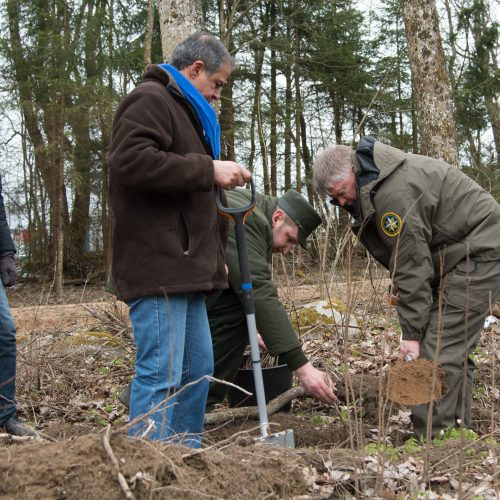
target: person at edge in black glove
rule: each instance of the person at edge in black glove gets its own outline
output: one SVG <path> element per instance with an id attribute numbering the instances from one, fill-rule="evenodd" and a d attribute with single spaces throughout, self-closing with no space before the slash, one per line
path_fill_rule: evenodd
<path id="1" fill-rule="evenodd" d="M 16 436 L 37 436 L 36 431 L 19 421 L 16 415 L 17 406 L 15 396 L 16 389 L 15 385 L 16 369 L 16 330 L 5 291 L 5 287 L 10 287 L 16 285 L 17 275 L 15 263 L 15 256 L 16 252 L 7 222 L 2 192 L 2 186 L 0 177 L 0 275 L 2 284 L 0 288 L 0 431 Z"/>

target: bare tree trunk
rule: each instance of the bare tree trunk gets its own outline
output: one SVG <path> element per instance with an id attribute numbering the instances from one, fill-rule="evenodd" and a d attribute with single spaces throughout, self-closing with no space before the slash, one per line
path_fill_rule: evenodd
<path id="1" fill-rule="evenodd" d="M 300 126 L 303 156 L 304 166 L 304 180 L 306 187 L 308 199 L 311 204 L 315 203 L 314 202 L 314 193 L 312 187 L 312 161 L 308 145 L 307 144 L 307 133 L 305 121 L 303 114 L 301 114 L 301 128 Z"/>
<path id="2" fill-rule="evenodd" d="M 254 52 L 255 83 L 254 98 L 252 109 L 252 119 L 250 129 L 250 144 L 249 167 L 252 172 L 254 172 L 255 154 L 256 149 L 255 134 L 255 126 L 257 122 L 257 131 L 260 131 L 258 115 L 259 117 L 259 105 L 262 86 L 262 69 L 264 54 L 264 49 L 260 44 L 256 43 L 253 48 Z"/>
<path id="3" fill-rule="evenodd" d="M 263 173 L 264 192 L 267 196 L 271 194 L 271 190 L 269 172 L 269 166 L 267 150 L 266 137 L 263 120 L 261 108 L 261 93 L 259 92 L 257 100 L 257 114 L 258 132 L 261 152 Z"/>
<path id="4" fill-rule="evenodd" d="M 55 106 L 58 100 L 54 99 L 54 114 L 53 118 L 55 127 L 53 147 L 54 151 L 55 180 L 57 205 L 55 210 L 56 224 L 56 231 L 54 235 L 55 242 L 54 243 L 55 257 L 54 284 L 55 294 L 58 300 L 62 302 L 63 290 L 64 249 L 65 205 L 65 189 L 64 182 L 65 140 L 64 127 L 65 123 L 66 73 L 65 61 L 61 61 L 60 68 L 60 73 L 61 85 L 58 114 Z M 62 4 L 63 12 L 63 54 L 66 53 L 68 46 L 68 30 L 67 7 L 66 1 L 64 0 Z M 60 55 L 56 54 L 56 61 Z"/>
<path id="5" fill-rule="evenodd" d="M 418 154 L 418 122 L 416 110 L 416 102 L 415 95 L 414 84 L 415 83 L 411 82 L 411 114 L 412 136 L 412 151 L 414 154 Z"/>
<path id="6" fill-rule="evenodd" d="M 343 113 L 341 109 L 341 105 L 336 92 L 332 91 L 330 94 L 330 98 L 333 105 L 334 126 L 335 134 L 335 144 L 342 144 Z"/>
<path id="7" fill-rule="evenodd" d="M 296 20 L 295 28 L 294 51 L 294 75 L 295 97 L 295 150 L 296 158 L 295 156 L 296 178 L 296 190 L 300 192 L 302 186 L 301 165 L 301 148 L 300 144 L 301 138 L 301 118 L 302 108 L 300 84 L 300 35 L 298 25 Z"/>
<path id="8" fill-rule="evenodd" d="M 34 146 L 35 166 L 36 170 L 41 172 L 45 185 L 50 187 L 50 160 L 48 152 L 48 148 L 35 110 L 35 106 L 31 81 L 29 77 L 29 68 L 24 56 L 21 41 L 21 36 L 19 28 L 19 14 L 20 5 L 14 0 L 9 0 L 7 5 L 9 18 L 9 23 L 10 43 L 12 50 L 12 56 L 14 63 L 15 78 L 18 85 L 19 100 L 22 114 L 24 118 L 25 127 Z"/>
<path id="9" fill-rule="evenodd" d="M 494 60 L 490 62 L 490 54 L 487 48 L 484 44 L 483 35 L 484 28 L 487 24 L 485 18 L 484 10 L 476 6 L 473 18 L 472 29 L 475 47 L 479 65 L 482 71 L 485 76 L 490 73 L 490 66 L 494 67 L 497 62 Z M 497 158 L 500 162 L 500 108 L 498 100 L 498 93 L 487 88 L 484 89 L 483 96 L 485 105 L 492 128 Z"/>
<path id="10" fill-rule="evenodd" d="M 434 0 L 403 0 L 403 14 L 409 51 L 409 57 L 414 87 L 422 154 L 434 157 L 442 158 L 451 164 L 456 165 L 458 160 L 455 133 L 455 124 L 453 119 L 449 77 L 446 66 L 439 29 L 438 16 Z"/>
<path id="11" fill-rule="evenodd" d="M 291 64 L 290 57 L 287 53 L 287 63 L 285 66 L 284 72 L 286 80 L 285 99 L 285 125 L 284 142 L 285 140 L 284 149 L 284 187 L 286 193 L 291 187 L 291 168 L 292 163 L 291 154 L 292 130 L 291 126 L 292 118 L 292 87 Z M 290 42 L 288 46 L 291 46 L 291 29 L 289 23 L 287 23 L 287 40 Z"/>
<path id="12" fill-rule="evenodd" d="M 270 194 L 273 196 L 277 196 L 277 67 L 275 43 L 276 37 L 276 3 L 271 1 L 270 10 L 270 20 L 271 24 L 270 29 L 271 54 L 270 69 L 271 88 L 270 91 Z"/>
<path id="13" fill-rule="evenodd" d="M 103 144 L 102 153 L 102 194 L 101 217 L 104 261 L 106 270 L 109 270 L 111 263 L 112 233 L 111 229 L 112 221 L 112 217 L 111 208 L 108 201 L 108 190 L 109 172 L 107 158 L 107 153 L 111 135 L 113 116 L 112 98 L 113 94 L 113 35 L 114 13 L 114 0 L 109 0 L 109 26 L 107 43 L 109 56 L 108 63 L 108 73 L 107 92 L 109 97 L 107 100 L 107 105 L 103 112 L 101 119 L 101 135 Z"/>
<path id="14" fill-rule="evenodd" d="M 165 61 L 169 61 L 174 47 L 188 36 L 200 30 L 203 24 L 203 4 L 201 0 L 159 0 L 158 8 L 159 14 L 163 57 Z"/>
<path id="15" fill-rule="evenodd" d="M 151 63 L 152 40 L 154 21 L 154 16 L 155 2 L 152 0 L 147 0 L 147 16 L 145 33 L 144 38 L 144 43 L 143 56 L 144 68 L 146 69 Z"/>
<path id="16" fill-rule="evenodd" d="M 222 93 L 220 110 L 219 121 L 221 129 L 221 157 L 225 160 L 235 161 L 235 140 L 234 136 L 235 128 L 234 114 L 233 95 L 233 79 L 230 78 L 224 88 Z"/>
<path id="17" fill-rule="evenodd" d="M 221 97 L 219 121 L 221 130 L 221 159 L 235 161 L 235 127 L 233 97 L 233 86 L 234 82 L 233 78 L 229 78 L 228 82 L 223 88 Z M 218 4 L 219 6 L 219 22 L 220 38 L 231 54 L 234 49 L 232 39 L 232 29 L 234 25 L 235 10 L 238 2 L 233 2 L 225 0 L 220 0 Z"/>

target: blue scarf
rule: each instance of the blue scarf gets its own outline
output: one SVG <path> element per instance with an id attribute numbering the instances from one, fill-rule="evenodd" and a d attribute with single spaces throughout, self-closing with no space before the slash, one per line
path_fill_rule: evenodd
<path id="1" fill-rule="evenodd" d="M 169 72 L 174 78 L 183 95 L 193 106 L 201 123 L 204 133 L 205 139 L 212 151 L 212 155 L 213 159 L 218 159 L 220 152 L 220 128 L 215 110 L 212 107 L 204 97 L 188 79 L 176 68 L 169 64 L 158 64 L 161 68 Z"/>

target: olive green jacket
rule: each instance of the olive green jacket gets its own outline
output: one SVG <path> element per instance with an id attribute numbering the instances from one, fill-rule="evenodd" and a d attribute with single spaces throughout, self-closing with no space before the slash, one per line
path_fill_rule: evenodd
<path id="1" fill-rule="evenodd" d="M 298 337 L 289 320 L 286 312 L 278 297 L 277 290 L 273 282 L 270 266 L 272 255 L 273 236 L 271 218 L 276 208 L 277 198 L 256 194 L 256 207 L 245 221 L 246 241 L 251 272 L 257 329 L 261 335 L 271 355 L 280 357 L 293 371 L 308 362 L 303 352 Z M 228 322 L 234 317 L 245 315 L 240 298 L 241 278 L 240 274 L 234 224 L 231 223 L 226 251 L 226 263 L 228 267 L 230 290 L 207 297 L 208 317 L 226 317 Z M 249 204 L 251 197 L 249 190 L 237 189 L 226 193 L 229 207 L 243 207 Z"/>
<path id="2" fill-rule="evenodd" d="M 440 279 L 461 261 L 467 258 L 478 261 L 500 261 L 500 206 L 491 195 L 458 169 L 439 160 L 407 153 L 375 141 L 373 159 L 380 172 L 379 176 L 359 189 L 360 213 L 353 223 L 353 230 L 372 255 L 389 270 L 394 283 L 399 289 L 398 314 L 404 340 L 420 340 L 424 335 L 434 294 L 438 290 Z M 358 180 L 361 167 L 354 151 L 353 160 Z"/>

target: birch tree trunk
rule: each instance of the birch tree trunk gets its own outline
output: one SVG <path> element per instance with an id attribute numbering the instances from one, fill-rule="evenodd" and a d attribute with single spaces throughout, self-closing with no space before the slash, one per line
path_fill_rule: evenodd
<path id="1" fill-rule="evenodd" d="M 162 49 L 164 61 L 169 61 L 175 46 L 188 36 L 200 30 L 203 24 L 203 12 L 201 0 L 160 0 L 158 6 L 161 34 Z"/>
<path id="2" fill-rule="evenodd" d="M 415 99 L 421 144 L 421 153 L 428 156 L 442 158 L 450 164 L 456 165 L 458 159 L 455 132 L 455 126 L 452 109 L 449 76 L 447 71 L 439 28 L 438 16 L 434 0 L 403 0 L 403 14 L 408 43 L 410 64 L 414 86 Z"/>

